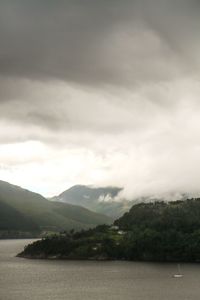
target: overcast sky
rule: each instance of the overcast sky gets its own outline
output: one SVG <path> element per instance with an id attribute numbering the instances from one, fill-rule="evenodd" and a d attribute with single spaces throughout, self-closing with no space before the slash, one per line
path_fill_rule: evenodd
<path id="1" fill-rule="evenodd" d="M 141 196 L 164 195 L 169 193 L 184 192 L 200 192 L 200 0 L 56 0 L 0 0 L 0 179 L 13 183 L 48 196 L 57 194 L 75 184 L 88 184 L 101 186 L 114 185 L 124 187 L 124 195 L 131 199 Z"/>

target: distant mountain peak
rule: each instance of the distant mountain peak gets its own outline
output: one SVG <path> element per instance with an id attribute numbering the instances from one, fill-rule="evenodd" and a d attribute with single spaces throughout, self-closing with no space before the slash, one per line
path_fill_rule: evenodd
<path id="1" fill-rule="evenodd" d="M 98 214 L 81 206 L 58 202 L 48 200 L 39 194 L 27 190 L 3 181 L 0 181 L 0 237 L 2 231 L 14 230 L 29 231 L 35 230 L 42 231 L 56 231 L 74 229 L 80 229 L 93 227 L 99 224 L 111 223 L 113 219 L 102 214 Z"/>
<path id="2" fill-rule="evenodd" d="M 123 201 L 119 202 L 115 201 L 115 197 L 118 196 L 122 189 L 121 187 L 109 186 L 104 187 L 100 187 L 89 185 L 75 185 L 63 192 L 59 195 L 51 199 L 51 200 L 63 202 L 76 205 L 80 205 L 95 212 L 104 214 L 115 218 L 124 213 L 125 206 Z M 129 207 L 126 203 L 126 208 Z"/>

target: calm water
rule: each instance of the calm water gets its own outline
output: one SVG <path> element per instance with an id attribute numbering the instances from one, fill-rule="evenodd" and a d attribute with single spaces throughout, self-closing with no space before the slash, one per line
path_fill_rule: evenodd
<path id="1" fill-rule="evenodd" d="M 23 249 L 24 245 L 30 242 L 26 240 L 0 240 L 0 300 L 80 300 L 159 300 L 200 300 L 200 265 L 196 264 L 182 264 L 182 270 L 184 277 L 179 279 L 171 277 L 177 270 L 176 264 L 160 264 L 146 263 L 124 262 L 93 262 L 71 261 L 54 261 L 28 260 L 14 257 L 18 252 Z"/>

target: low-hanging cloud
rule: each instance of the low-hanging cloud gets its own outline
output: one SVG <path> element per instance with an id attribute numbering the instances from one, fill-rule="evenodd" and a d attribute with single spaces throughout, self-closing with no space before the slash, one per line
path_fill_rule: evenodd
<path id="1" fill-rule="evenodd" d="M 58 1 L 44 0 L 36 1 L 9 0 L 0 2 L 0 174 L 1 178 L 50 195 L 60 192 L 72 184 L 118 185 L 124 187 L 124 196 L 130 199 L 138 197 L 172 193 L 199 192 L 198 182 L 200 165 L 199 157 L 200 141 L 199 135 L 200 123 L 199 118 L 200 70 L 199 49 L 200 51 L 199 26 L 200 9 L 198 1 L 178 0 L 123 1 L 62 0 Z"/>

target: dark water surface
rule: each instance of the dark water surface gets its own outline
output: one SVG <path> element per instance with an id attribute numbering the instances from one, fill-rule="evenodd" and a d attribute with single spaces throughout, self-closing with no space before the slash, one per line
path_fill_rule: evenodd
<path id="1" fill-rule="evenodd" d="M 0 240 L 0 300 L 99 300 L 200 300 L 200 264 L 182 264 L 181 267 L 184 274 L 184 278 L 173 278 L 173 274 L 177 272 L 177 264 L 160 264 L 148 263 L 126 262 L 113 262 L 59 261 L 29 260 L 15 257 L 15 255 L 23 249 L 24 245 L 30 242 L 30 240 Z"/>

